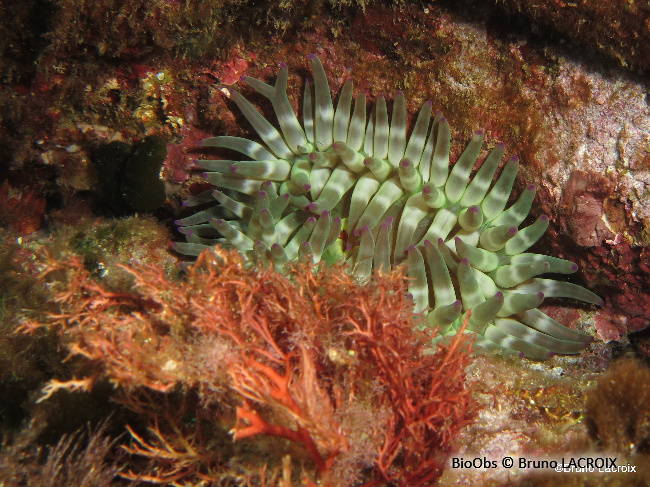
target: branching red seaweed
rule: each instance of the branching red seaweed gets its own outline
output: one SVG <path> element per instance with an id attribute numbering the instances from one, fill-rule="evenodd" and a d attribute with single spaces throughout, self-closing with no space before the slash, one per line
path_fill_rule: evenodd
<path id="1" fill-rule="evenodd" d="M 305 470 L 293 474 L 294 479 L 325 485 L 377 484 L 424 485 L 439 477 L 457 432 L 473 418 L 476 406 L 464 381 L 464 371 L 469 359 L 467 339 L 461 334 L 445 345 L 431 345 L 436 330 L 427 329 L 419 316 L 413 316 L 402 271 L 375 276 L 367 283 L 359 283 L 340 266 L 328 267 L 299 263 L 280 274 L 274 270 L 248 267 L 238 253 L 217 249 L 202 254 L 181 283 L 167 277 L 162 269 L 150 266 L 124 267 L 135 279 L 131 291 L 116 292 L 93 280 L 78 257 L 46 262 L 41 276 L 53 293 L 60 312 L 23 322 L 24 332 L 46 327 L 57 329 L 72 356 L 79 358 L 79 378 L 69 382 L 70 389 L 85 390 L 99 378 L 108 378 L 121 390 L 123 404 L 143 419 L 138 428 L 129 428 L 131 443 L 123 446 L 132 457 L 147 460 L 124 465 L 123 477 L 157 483 L 224 479 L 234 462 L 244 469 L 276 479 L 280 468 L 285 479 L 293 475 L 289 455 Z M 265 465 L 246 465 L 246 458 L 229 446 L 231 458 L 214 446 L 223 442 L 228 429 L 236 445 L 255 440 L 257 448 L 267 448 Z M 184 399 L 177 415 L 160 406 L 160 395 L 167 400 L 180 394 Z M 47 396 L 67 386 L 59 381 L 43 390 Z M 195 418 L 193 426 L 183 423 L 189 415 Z"/>

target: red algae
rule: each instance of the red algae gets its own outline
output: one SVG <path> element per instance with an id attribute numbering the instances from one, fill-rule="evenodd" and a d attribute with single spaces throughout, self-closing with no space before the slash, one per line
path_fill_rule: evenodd
<path id="1" fill-rule="evenodd" d="M 46 211 L 47 204 L 45 198 L 40 194 L 32 189 L 27 188 L 19 189 L 11 187 L 7 181 L 0 186 L 0 226 L 9 226 L 17 234 L 21 236 L 30 234 L 41 228 L 44 222 L 44 215 Z"/>
<path id="2" fill-rule="evenodd" d="M 161 268 L 150 266 L 123 267 L 135 279 L 131 290 L 115 292 L 94 281 L 77 256 L 61 261 L 46 260 L 40 278 L 48 283 L 60 310 L 22 323 L 21 330 L 32 332 L 44 328 L 57 330 L 72 356 L 78 358 L 75 380 L 51 382 L 44 389 L 44 399 L 61 390 L 90 390 L 100 379 L 108 379 L 121 390 L 121 402 L 149 426 L 149 434 L 130 429 L 133 442 L 124 446 L 130 454 L 148 459 L 148 467 L 122 474 L 127 478 L 159 482 L 227 479 L 227 467 L 219 461 L 223 454 L 208 448 L 209 443 L 224 441 L 225 430 L 213 427 L 190 433 L 174 414 L 160 414 L 156 402 L 173 400 L 180 390 L 189 399 L 181 414 L 227 425 L 237 444 L 262 437 L 285 439 L 303 449 L 304 454 L 277 445 L 265 453 L 270 468 L 279 468 L 285 453 L 295 457 L 285 468 L 310 460 L 302 475 L 324 485 L 349 485 L 354 482 L 390 482 L 400 485 L 426 485 L 440 476 L 457 431 L 472 420 L 477 408 L 464 381 L 464 370 L 469 361 L 467 339 L 461 334 L 447 344 L 428 351 L 435 330 L 417 330 L 418 318 L 412 316 L 402 273 L 378 276 L 362 286 L 339 267 L 316 269 L 308 264 L 297 264 L 284 276 L 272 270 L 248 269 L 239 253 L 217 250 L 203 253 L 182 283 L 169 280 Z M 256 468 L 235 454 L 229 462 L 245 470 Z"/>
<path id="3" fill-rule="evenodd" d="M 602 177 L 576 170 L 572 172 L 566 184 L 563 199 L 560 204 L 561 226 L 564 231 L 568 233 L 572 241 L 583 247 L 593 247 L 607 239 L 612 239 L 614 235 L 603 218 L 604 214 L 603 201 L 613 190 L 610 181 Z"/>

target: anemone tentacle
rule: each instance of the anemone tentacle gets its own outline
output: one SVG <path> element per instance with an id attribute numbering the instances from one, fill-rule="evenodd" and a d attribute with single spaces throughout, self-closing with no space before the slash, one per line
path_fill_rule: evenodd
<path id="1" fill-rule="evenodd" d="M 570 261 L 526 252 L 544 233 L 550 221 L 544 214 L 529 226 L 519 228 L 529 214 L 535 195 L 535 185 L 528 185 L 516 202 L 506 209 L 519 165 L 518 157 L 511 157 L 493 182 L 505 153 L 505 145 L 497 143 L 470 180 L 483 145 L 484 133 L 477 130 L 458 160 L 450 167 L 451 134 L 447 119 L 438 111 L 432 116 L 432 103 L 428 100 L 421 109 L 408 138 L 404 93 L 397 92 L 390 120 L 385 98 L 379 97 L 368 118 L 364 93 L 354 97 L 352 80 L 344 83 L 335 109 L 327 77 L 319 58 L 309 55 L 315 80 L 306 82 L 302 126 L 291 107 L 287 94 L 288 69 L 283 63 L 274 86 L 246 76 L 242 81 L 270 100 L 279 129 L 238 92 L 232 90 L 232 98 L 263 143 L 232 136 L 211 137 L 202 142 L 203 147 L 231 149 L 245 155 L 249 160 L 197 160 L 206 178 L 217 189 L 184 202 L 187 207 L 214 201 L 220 205 L 176 221 L 188 241 L 174 246 L 182 254 L 197 255 L 202 249 L 220 243 L 239 249 L 249 261 L 280 266 L 294 259 L 311 258 L 314 262 L 344 260 L 361 279 L 404 262 L 408 266 L 409 288 L 417 312 L 428 310 L 428 322 L 453 335 L 468 312 L 472 310 L 468 331 L 477 333 L 478 346 L 513 351 L 532 359 L 547 359 L 555 354 L 579 354 L 592 340 L 590 336 L 565 327 L 537 309 L 545 297 L 566 297 L 602 305 L 600 297 L 577 285 L 540 277 L 549 272 L 571 274 L 578 268 Z"/>

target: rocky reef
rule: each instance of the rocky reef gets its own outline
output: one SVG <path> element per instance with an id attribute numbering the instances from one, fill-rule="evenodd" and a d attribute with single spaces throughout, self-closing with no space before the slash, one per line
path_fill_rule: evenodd
<path id="1" fill-rule="evenodd" d="M 3 440 L 0 481 L 8 485 L 89 485 L 233 483 L 240 485 L 422 485 L 441 484 L 544 485 L 563 481 L 572 485 L 647 485 L 647 471 L 561 474 L 529 469 L 453 469 L 453 459 L 619 457 L 619 465 L 643 466 L 647 453 L 647 378 L 650 272 L 650 115 L 645 47 L 650 14 L 639 2 L 598 1 L 598 8 L 573 2 L 406 2 L 352 1 L 320 2 L 129 1 L 89 2 L 40 0 L 0 5 L 0 20 L 5 26 L 0 53 L 3 81 L 0 87 L 0 333 L 0 430 Z M 292 110 L 300 115 L 310 52 L 319 57 L 334 95 L 350 78 L 370 102 L 402 91 L 406 114 L 415 114 L 427 100 L 448 119 L 451 130 L 450 160 L 457 160 L 477 129 L 483 132 L 478 164 L 501 143 L 520 158 L 513 194 L 518 196 L 530 182 L 538 188 L 526 226 L 546 214 L 549 229 L 530 251 L 576 262 L 577 273 L 558 278 L 584 287 L 604 298 L 603 308 L 549 300 L 539 308 L 548 316 L 595 339 L 585 351 L 573 356 L 555 356 L 544 362 L 468 352 L 470 343 L 462 340 L 430 345 L 434 332 L 413 315 L 402 270 L 361 287 L 339 269 L 318 271 L 304 261 L 288 276 L 248 267 L 224 249 L 201 256 L 195 268 L 171 248 L 183 239 L 173 222 L 191 215 L 182 202 L 211 189 L 197 163 L 199 141 L 218 134 L 253 139 L 256 135 L 234 101 L 231 90 L 241 91 L 264 116 L 274 117 L 271 103 L 239 81 L 243 75 L 273 85 L 282 62 L 290 74 L 287 94 Z M 444 411 L 444 419 L 432 413 L 431 404 Z M 405 118 L 409 133 L 417 120 Z"/>

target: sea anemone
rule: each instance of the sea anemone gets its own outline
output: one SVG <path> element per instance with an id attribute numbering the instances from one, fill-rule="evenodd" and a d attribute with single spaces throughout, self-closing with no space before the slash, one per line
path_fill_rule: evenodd
<path id="1" fill-rule="evenodd" d="M 476 131 L 461 156 L 450 168 L 450 127 L 439 111 L 432 117 L 432 103 L 428 100 L 421 109 L 408 139 L 404 94 L 395 95 L 390 123 L 385 99 L 380 96 L 368 118 L 364 92 L 353 99 L 353 81 L 344 83 L 335 110 L 327 78 L 319 58 L 310 54 L 314 77 L 314 92 L 306 81 L 302 125 L 291 107 L 287 94 L 288 69 L 283 63 L 274 87 L 250 76 L 241 79 L 270 101 L 280 126 L 279 132 L 244 96 L 231 89 L 231 97 L 262 140 L 263 144 L 240 137 L 222 136 L 202 140 L 202 147 L 228 149 L 242 154 L 251 160 L 199 160 L 205 179 L 217 188 L 185 201 L 184 206 L 194 206 L 217 200 L 219 204 L 177 221 L 188 242 L 174 244 L 179 254 L 194 255 L 218 243 L 235 247 L 251 261 L 279 266 L 298 258 L 332 261 L 344 259 L 360 279 L 405 262 L 416 313 L 428 310 L 427 322 L 453 335 L 470 309 L 468 331 L 477 333 L 476 344 L 488 348 L 511 350 L 529 358 L 546 359 L 556 353 L 573 354 L 581 352 L 593 338 L 564 326 L 537 309 L 545 297 L 566 297 L 601 305 L 601 298 L 576 284 L 538 277 L 546 273 L 573 274 L 578 266 L 567 260 L 526 252 L 544 233 L 550 222 L 544 214 L 527 227 L 519 228 L 531 209 L 535 194 L 535 185 L 528 185 L 515 203 L 505 209 L 520 164 L 516 155 L 508 159 L 493 185 L 492 181 L 506 150 L 502 142 L 496 145 L 469 181 L 484 139 L 483 131 Z"/>

